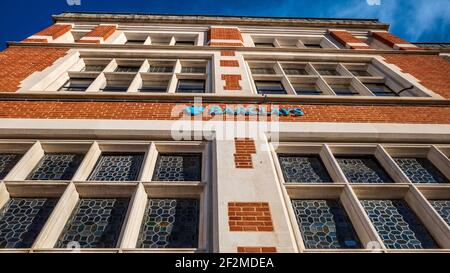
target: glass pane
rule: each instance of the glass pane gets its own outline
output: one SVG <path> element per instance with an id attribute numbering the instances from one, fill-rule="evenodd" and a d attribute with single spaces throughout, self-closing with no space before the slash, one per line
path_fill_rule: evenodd
<path id="1" fill-rule="evenodd" d="M 255 45 L 255 47 L 275 47 L 273 43 L 254 43 Z"/>
<path id="2" fill-rule="evenodd" d="M 102 90 L 101 88 L 101 91 L 108 92 L 125 92 L 127 91 L 129 86 L 118 86 L 109 85 L 105 86 Z"/>
<path id="3" fill-rule="evenodd" d="M 323 47 L 319 44 L 305 44 L 303 45 L 307 48 L 321 48 Z"/>
<path id="4" fill-rule="evenodd" d="M 294 84 L 293 86 L 298 96 L 299 95 L 321 95 L 322 93 L 323 92 L 319 90 L 316 85 L 312 84 Z"/>
<path id="5" fill-rule="evenodd" d="M 193 41 L 176 41 L 175 45 L 184 46 L 194 46 L 195 44 L 195 42 Z"/>
<path id="6" fill-rule="evenodd" d="M 373 156 L 337 156 L 336 159 L 338 163 L 348 180 L 353 183 L 386 183 L 393 182 L 391 178 L 379 163 L 377 159 Z"/>
<path id="7" fill-rule="evenodd" d="M 199 73 L 201 74 L 206 73 L 206 68 L 204 67 L 187 67 L 183 66 L 182 69 L 181 73 Z"/>
<path id="8" fill-rule="evenodd" d="M 274 69 L 272 68 L 251 68 L 252 75 L 253 74 L 276 74 Z"/>
<path id="9" fill-rule="evenodd" d="M 165 92 L 167 91 L 167 87 L 165 86 L 144 86 L 139 89 L 140 92 L 147 92 L 151 93 L 152 92 Z"/>
<path id="10" fill-rule="evenodd" d="M 4 179 L 6 176 L 15 165 L 20 159 L 23 156 L 20 154 L 0 154 L 0 179 Z"/>
<path id="11" fill-rule="evenodd" d="M 257 90 L 259 94 L 286 94 L 284 87 L 280 81 L 255 81 L 255 83 Z"/>
<path id="12" fill-rule="evenodd" d="M 141 165 L 144 157 L 144 153 L 134 153 L 130 154 L 116 153 L 103 153 L 100 157 L 97 163 L 88 180 L 97 181 L 136 181 L 140 172 Z"/>
<path id="13" fill-rule="evenodd" d="M 334 69 L 316 69 L 319 73 L 320 75 L 327 76 L 339 76 L 340 74 Z"/>
<path id="14" fill-rule="evenodd" d="M 116 68 L 115 72 L 138 72 L 140 67 L 138 66 L 128 66 L 120 65 Z"/>
<path id="15" fill-rule="evenodd" d="M 360 77 L 372 76 L 368 71 L 364 70 L 348 70 L 355 76 L 362 76 Z"/>
<path id="16" fill-rule="evenodd" d="M 143 45 L 145 41 L 145 40 L 127 40 L 126 45 Z"/>
<path id="17" fill-rule="evenodd" d="M 198 244 L 199 208 L 199 204 L 198 200 L 190 199 L 149 199 L 147 205 L 146 212 L 143 223 L 141 228 L 137 246 L 140 248 L 197 248 Z"/>
<path id="18" fill-rule="evenodd" d="M 424 158 L 396 157 L 394 160 L 402 170 L 409 179 L 414 183 L 448 183 L 449 181 L 428 159 Z"/>
<path id="19" fill-rule="evenodd" d="M 201 166 L 202 154 L 159 154 L 155 167 L 155 170 L 153 176 L 153 181 L 201 181 Z"/>
<path id="20" fill-rule="evenodd" d="M 27 178 L 29 180 L 71 180 L 73 176 L 77 170 L 84 156 L 81 154 L 72 154 L 54 153 L 50 153 L 44 155 L 43 159 L 39 162 L 36 168 L 31 173 Z"/>
<path id="21" fill-rule="evenodd" d="M 156 73 L 171 73 L 173 71 L 173 67 L 169 66 L 150 66 L 149 71 L 149 72 Z"/>
<path id="22" fill-rule="evenodd" d="M 292 203 L 296 217 L 303 239 L 306 248 L 317 249 L 361 248 L 361 244 L 351 223 L 343 207 L 339 201 L 335 200 L 292 200 Z"/>
<path id="23" fill-rule="evenodd" d="M 181 93 L 204 93 L 205 91 L 205 81 L 203 80 L 184 80 L 184 79 L 178 81 L 178 84 L 176 92 Z"/>
<path id="24" fill-rule="evenodd" d="M 55 248 L 65 248 L 70 243 L 74 242 L 78 243 L 81 248 L 113 248 L 117 246 L 117 241 L 120 234 L 125 216 L 127 212 L 129 199 L 81 199 L 76 206 L 57 243 Z"/>
<path id="25" fill-rule="evenodd" d="M 54 198 L 12 198 L 6 203 L 0 211 L 0 248 L 28 248 L 32 246 L 35 240 L 57 203 L 58 199 Z"/>
<path id="26" fill-rule="evenodd" d="M 437 212 L 444 220 L 450 227 L 450 201 L 448 200 L 432 200 L 430 201 L 429 201 L 432 206 Z"/>
<path id="27" fill-rule="evenodd" d="M 387 248 L 396 249 L 411 249 L 434 248 L 438 248 L 435 242 L 428 232 L 408 206 L 404 200 L 362 200 L 361 203 L 367 214 L 384 243 Z"/>
<path id="28" fill-rule="evenodd" d="M 86 65 L 83 69 L 82 71 L 89 72 L 97 72 L 101 71 L 106 67 L 103 65 Z"/>
<path id="29" fill-rule="evenodd" d="M 331 87 L 337 96 L 352 96 L 359 95 L 359 93 L 354 90 L 350 85 L 332 85 Z"/>
<path id="30" fill-rule="evenodd" d="M 398 96 L 398 94 L 397 94 L 385 84 L 383 83 L 369 83 L 364 85 L 376 96 Z"/>
<path id="31" fill-rule="evenodd" d="M 325 168 L 319 156 L 315 155 L 287 155 L 279 154 L 279 159 L 285 182 L 290 183 L 297 183 L 302 182 L 307 183 L 311 183 L 332 182 L 331 178 Z"/>
<path id="32" fill-rule="evenodd" d="M 61 91 L 84 91 L 92 84 L 93 80 L 94 79 L 79 79 L 73 78 L 75 79 L 70 79 L 58 90 Z"/>
<path id="33" fill-rule="evenodd" d="M 284 69 L 285 74 L 288 75 L 308 75 L 307 71 L 305 69 L 289 68 L 288 69 Z"/>

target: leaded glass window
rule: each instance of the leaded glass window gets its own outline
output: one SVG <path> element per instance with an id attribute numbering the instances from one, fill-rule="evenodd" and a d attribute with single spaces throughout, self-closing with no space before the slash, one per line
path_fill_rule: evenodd
<path id="1" fill-rule="evenodd" d="M 20 154 L 0 154 L 0 179 L 4 179 L 9 172 L 15 165 L 20 159 L 23 156 Z"/>
<path id="2" fill-rule="evenodd" d="M 340 167 L 347 178 L 349 182 L 356 183 L 388 183 L 393 181 L 374 156 L 337 156 L 336 159 Z"/>
<path id="3" fill-rule="evenodd" d="M 49 153 L 44 155 L 43 159 L 38 163 L 36 168 L 30 174 L 27 179 L 30 180 L 70 180 L 73 176 L 77 170 L 84 156 L 81 154 L 73 154 L 53 153 Z"/>
<path id="4" fill-rule="evenodd" d="M 97 163 L 88 180 L 95 181 L 136 181 L 138 178 L 144 156 L 144 153 L 103 153 L 100 157 Z"/>
<path id="5" fill-rule="evenodd" d="M 337 200 L 292 200 L 292 203 L 301 234 L 306 248 L 317 249 L 359 248 L 362 246 L 351 223 L 341 203 Z"/>
<path id="6" fill-rule="evenodd" d="M 129 199 L 117 198 L 119 199 L 82 199 L 78 202 L 55 247 L 59 248 L 63 248 L 67 247 L 69 243 L 74 242 L 78 243 L 81 248 L 112 248 L 116 247 L 117 243 L 128 207 Z"/>
<path id="7" fill-rule="evenodd" d="M 367 214 L 384 243 L 387 248 L 396 249 L 412 249 L 433 248 L 437 247 L 436 243 L 417 217 L 411 210 L 404 200 L 362 200 L 361 203 Z"/>
<path id="8" fill-rule="evenodd" d="M 414 183 L 448 183 L 449 181 L 428 159 L 424 158 L 400 157 L 396 157 L 398 158 L 394 158 L 395 161 L 409 179 Z"/>
<path id="9" fill-rule="evenodd" d="M 321 160 L 318 155 L 293 155 L 279 154 L 279 159 L 285 182 L 290 183 L 300 183 L 298 182 L 313 183 L 330 182 L 332 181 Z"/>
<path id="10" fill-rule="evenodd" d="M 27 248 L 31 247 L 54 208 L 58 200 L 54 198 L 11 198 L 0 211 L 0 248 Z"/>
<path id="11" fill-rule="evenodd" d="M 146 212 L 139 236 L 138 245 L 139 248 L 197 248 L 198 244 L 199 202 L 194 199 L 149 199 L 147 205 Z"/>
<path id="12" fill-rule="evenodd" d="M 429 201 L 432 206 L 437 212 L 444 220 L 449 226 L 450 224 L 450 201 L 448 200 L 432 200 L 430 201 Z"/>
<path id="13" fill-rule="evenodd" d="M 201 164 L 202 154 L 193 154 L 171 153 L 163 153 L 158 155 L 158 158 L 156 163 L 155 170 L 153 176 L 153 181 L 201 181 Z"/>

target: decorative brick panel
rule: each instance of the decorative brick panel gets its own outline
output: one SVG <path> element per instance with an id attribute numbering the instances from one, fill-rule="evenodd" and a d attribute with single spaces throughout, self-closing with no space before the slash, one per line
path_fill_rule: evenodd
<path id="1" fill-rule="evenodd" d="M 252 155 L 256 153 L 256 149 L 255 144 L 253 139 L 247 138 L 235 138 L 235 155 L 234 153 L 235 167 L 238 168 L 253 168 Z"/>
<path id="2" fill-rule="evenodd" d="M 97 119 L 120 120 L 179 120 L 181 115 L 177 116 L 171 116 L 172 109 L 179 104 L 176 103 L 140 102 L 127 102 L 119 101 L 115 102 L 87 101 L 60 101 L 0 101 L 0 118 L 54 119 Z M 329 104 L 280 104 L 279 107 L 291 108 L 300 106 L 305 111 L 305 116 L 280 116 L 278 121 L 285 122 L 334 122 L 357 123 L 393 123 L 416 124 L 450 124 L 450 106 L 382 105 L 359 104 L 351 105 Z M 0 86 L 5 90 L 12 86 L 14 90 L 20 81 L 16 79 L 11 68 L 8 75 L 5 70 L 0 69 Z M 230 115 L 216 115 L 214 120 L 230 120 Z M 260 105 L 241 104 L 242 107 L 271 107 L 265 103 Z M 235 119 L 240 118 L 247 120 L 258 117 L 252 116 L 236 116 Z M 25 73 L 32 73 L 35 69 L 29 66 Z M 206 114 L 202 120 L 209 120 L 214 117 Z M 234 105 L 226 104 L 213 104 L 223 107 Z M 4 62 L 0 53 L 0 67 Z M 212 104 L 203 104 L 207 109 Z M 18 78 L 26 77 L 22 75 Z M 15 84 L 10 83 L 15 80 Z M 21 69 L 20 73 L 24 73 Z"/>
<path id="3" fill-rule="evenodd" d="M 277 251 L 276 247 L 256 247 L 244 246 L 240 246 L 238 247 L 237 248 L 237 252 L 240 253 L 277 253 Z"/>
<path id="4" fill-rule="evenodd" d="M 223 74 L 221 77 L 221 79 L 225 81 L 225 84 L 224 89 L 227 90 L 241 90 L 242 88 L 239 83 L 239 82 L 242 78 L 241 75 L 237 74 L 238 75 Z"/>
<path id="5" fill-rule="evenodd" d="M 221 56 L 235 56 L 235 51 L 221 51 L 220 54 L 221 52 Z"/>
<path id="6" fill-rule="evenodd" d="M 383 55 L 386 61 L 399 67 L 403 72 L 408 73 L 420 80 L 423 85 L 434 92 L 450 100 L 450 62 L 442 57 L 438 56 L 416 55 L 407 55 L 399 54 L 397 55 Z"/>
<path id="7" fill-rule="evenodd" d="M 236 43 L 220 42 L 212 42 L 208 45 L 213 46 L 224 46 L 235 47 L 239 47 L 244 46 L 240 43 Z"/>
<path id="8" fill-rule="evenodd" d="M 117 28 L 116 25 L 101 25 L 97 26 L 84 36 L 81 38 L 79 42 L 86 43 L 96 43 L 91 41 L 94 39 L 84 39 L 87 38 L 100 38 L 97 40 L 106 40 L 115 32 Z"/>
<path id="9" fill-rule="evenodd" d="M 243 39 L 240 30 L 236 28 L 218 28 L 214 27 L 209 29 L 208 34 L 208 39 L 209 41 L 214 40 L 238 40 L 243 41 Z"/>
<path id="10" fill-rule="evenodd" d="M 236 60 L 220 60 L 220 66 L 223 67 L 239 67 L 239 62 Z"/>
<path id="11" fill-rule="evenodd" d="M 58 59 L 62 57 L 67 53 L 68 49 L 46 48 L 11 47 L 0 53 L 0 92 L 15 92 L 19 87 L 20 83 L 34 72 L 41 71 L 50 66 Z"/>
<path id="12" fill-rule="evenodd" d="M 330 35 L 339 42 L 343 45 L 349 48 L 354 49 L 367 49 L 370 47 L 369 46 L 359 39 L 347 31 L 343 30 L 344 31 L 330 31 Z M 366 44 L 364 45 L 354 45 L 356 44 Z"/>
<path id="13" fill-rule="evenodd" d="M 398 37 L 388 32 L 372 32 L 372 37 L 385 44 L 393 48 L 397 45 L 398 46 L 400 50 L 420 50 L 420 48 L 419 48 L 405 40 Z M 403 47 L 400 45 L 410 45 L 411 47 L 407 46 Z"/>
<path id="14" fill-rule="evenodd" d="M 68 32 L 72 29 L 72 25 L 64 24 L 55 24 L 35 34 L 37 36 L 51 36 L 53 40 L 63 35 Z"/>
<path id="15" fill-rule="evenodd" d="M 267 202 L 228 202 L 228 215 L 229 225 L 230 231 L 244 231 L 267 232 L 274 231 L 274 229 L 271 215 L 269 205 Z"/>

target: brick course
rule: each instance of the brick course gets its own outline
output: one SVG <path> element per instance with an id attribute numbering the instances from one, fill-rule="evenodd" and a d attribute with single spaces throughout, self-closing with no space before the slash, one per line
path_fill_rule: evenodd
<path id="1" fill-rule="evenodd" d="M 398 54 L 396 55 L 383 55 L 386 61 L 399 67 L 403 72 L 408 73 L 420 80 L 423 85 L 434 92 L 450 100 L 450 61 L 439 56 L 419 55 L 406 55 Z"/>
<path id="2" fill-rule="evenodd" d="M 0 118 L 72 119 L 146 120 L 178 120 L 180 116 L 171 116 L 172 108 L 178 105 L 174 103 L 140 102 L 125 102 L 63 101 L 0 101 Z M 450 124 L 450 106 L 425 106 L 403 105 L 347 105 L 331 104 L 327 105 L 315 104 L 281 104 L 280 107 L 301 107 L 305 113 L 305 116 L 280 116 L 279 121 L 284 122 L 316 122 L 381 123 L 430 124 Z M 230 119 L 230 115 L 214 116 L 214 119 Z M 205 115 L 202 120 L 210 120 L 213 116 Z M 3 78 L 0 78 L 0 84 L 5 85 Z M 269 105 L 263 104 L 250 106 L 256 107 Z M 224 107 L 226 104 L 213 104 Z M 243 116 L 238 116 L 234 119 L 243 118 Z M 250 105 L 240 105 L 246 107 Z M 209 103 L 204 105 L 208 107 Z"/>
<path id="3" fill-rule="evenodd" d="M 255 144 L 253 139 L 247 138 L 235 138 L 235 152 L 234 156 L 235 166 L 237 168 L 253 168 L 252 155 L 256 153 L 256 149 Z"/>
<path id="4" fill-rule="evenodd" d="M 251 246 L 253 247 L 247 246 L 240 246 L 238 247 L 237 248 L 237 252 L 240 253 L 276 253 L 277 251 L 276 247 L 257 247 Z"/>
<path id="5" fill-rule="evenodd" d="M 83 38 L 87 37 L 91 38 L 94 37 L 103 38 L 103 40 L 105 40 L 109 38 L 116 30 L 117 27 L 114 25 L 101 25 L 97 26 L 84 36 L 83 37 L 79 42 L 85 43 L 89 43 L 93 40 L 83 40 Z"/>
<path id="6" fill-rule="evenodd" d="M 214 27 L 209 29 L 208 34 L 208 40 L 238 40 L 243 41 L 243 39 L 240 30 L 236 28 L 218 28 Z"/>
<path id="7" fill-rule="evenodd" d="M 330 35 L 343 45 L 345 46 L 350 43 L 364 43 L 363 41 L 354 36 L 350 33 L 347 31 L 343 31 L 330 31 Z M 352 45 L 348 46 L 352 49 L 368 49 L 369 47 L 368 45 L 364 46 L 350 46 Z"/>
<path id="8" fill-rule="evenodd" d="M 20 82 L 35 72 L 41 71 L 50 66 L 58 59 L 62 57 L 67 53 L 68 49 L 48 48 L 39 48 L 17 47 L 10 47 L 0 53 L 0 92 L 14 92 L 19 88 Z"/>
<path id="9" fill-rule="evenodd" d="M 387 32 L 373 32 L 372 34 L 373 38 L 374 38 L 383 43 L 393 48 L 397 44 L 411 44 L 411 43 L 392 34 Z M 420 48 L 414 47 L 413 48 L 409 47 L 400 47 L 400 50 L 420 50 Z"/>
<path id="10" fill-rule="evenodd" d="M 230 231 L 244 231 L 267 232 L 274 231 L 274 229 L 271 215 L 269 205 L 267 202 L 228 202 L 228 215 L 229 225 Z"/>
<path id="11" fill-rule="evenodd" d="M 220 66 L 223 67 L 239 67 L 239 62 L 236 60 L 220 60 Z"/>
<path id="12" fill-rule="evenodd" d="M 72 29 L 72 25 L 64 24 L 56 24 L 58 25 L 53 25 L 33 35 L 40 36 L 51 36 L 53 40 L 63 35 Z"/>

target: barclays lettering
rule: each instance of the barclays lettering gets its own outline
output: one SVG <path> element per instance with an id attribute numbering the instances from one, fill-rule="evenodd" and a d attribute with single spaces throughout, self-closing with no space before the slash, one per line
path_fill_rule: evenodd
<path id="1" fill-rule="evenodd" d="M 185 108 L 185 112 L 191 116 L 195 116 L 207 113 L 208 114 L 213 116 L 218 115 L 234 115 L 257 116 L 269 116 L 273 115 L 278 116 L 304 116 L 304 113 L 302 109 L 298 107 L 290 108 L 273 108 L 268 110 L 264 107 L 236 107 L 235 109 L 227 107 L 216 106 L 212 106 L 208 108 L 201 106 L 190 106 Z"/>

